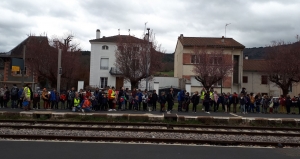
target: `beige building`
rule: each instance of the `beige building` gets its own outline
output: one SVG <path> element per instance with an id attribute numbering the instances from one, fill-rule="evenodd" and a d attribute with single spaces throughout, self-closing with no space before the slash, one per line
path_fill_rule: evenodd
<path id="1" fill-rule="evenodd" d="M 248 93 L 249 93 L 253 92 L 254 94 L 259 93 L 260 93 L 272 96 L 278 97 L 282 94 L 282 90 L 277 86 L 273 83 L 268 80 L 268 76 L 264 73 L 264 59 L 250 59 L 252 60 L 245 58 L 244 61 L 243 70 L 242 87 L 245 87 Z M 297 96 L 300 92 L 300 86 L 299 84 L 290 87 L 290 92 L 288 93 L 292 96 Z"/>
<path id="2" fill-rule="evenodd" d="M 196 74 L 193 72 L 194 64 L 193 54 L 193 50 L 195 46 L 199 48 L 206 47 L 207 51 L 210 52 L 216 49 L 223 49 L 224 53 L 232 56 L 232 60 L 235 64 L 233 69 L 233 73 L 230 76 L 214 85 L 214 89 L 220 92 L 222 87 L 222 92 L 240 92 L 242 87 L 243 67 L 243 50 L 245 46 L 231 38 L 226 38 L 222 37 L 218 38 L 206 37 L 185 37 L 181 34 L 178 38 L 174 56 L 174 77 L 180 78 L 181 83 L 191 83 L 191 92 L 198 91 L 202 90 L 201 83 L 195 79 Z"/>

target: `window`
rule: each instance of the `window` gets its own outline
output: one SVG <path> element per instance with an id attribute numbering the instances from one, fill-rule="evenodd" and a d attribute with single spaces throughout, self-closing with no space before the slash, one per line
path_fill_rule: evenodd
<path id="1" fill-rule="evenodd" d="M 20 75 L 21 77 L 22 73 L 22 70 L 21 69 L 18 71 L 13 71 L 14 75 Z M 27 70 L 25 65 L 24 75 L 26 75 L 27 71 Z"/>
<path id="2" fill-rule="evenodd" d="M 102 50 L 108 50 L 110 48 L 106 45 L 103 45 L 102 48 Z"/>
<path id="3" fill-rule="evenodd" d="M 103 70 L 108 70 L 109 66 L 109 58 L 101 58 L 100 63 L 100 69 Z"/>
<path id="4" fill-rule="evenodd" d="M 107 87 L 107 83 L 108 79 L 107 77 L 100 77 L 100 87 L 102 88 L 106 88 Z"/>
<path id="5" fill-rule="evenodd" d="M 221 57 L 213 56 L 215 57 L 210 57 L 210 61 L 209 59 L 210 64 L 215 65 L 220 65 L 222 62 L 222 57 Z"/>
<path id="6" fill-rule="evenodd" d="M 196 55 L 191 55 L 191 63 L 193 64 L 200 63 L 200 58 L 198 56 L 198 59 Z"/>
<path id="7" fill-rule="evenodd" d="M 248 76 L 243 76 L 243 83 L 248 83 Z"/>
<path id="8" fill-rule="evenodd" d="M 262 75 L 261 78 L 261 84 L 268 84 L 268 76 L 264 75 Z"/>
<path id="9" fill-rule="evenodd" d="M 215 87 L 221 87 L 222 83 L 222 80 L 220 80 L 214 84 L 212 85 Z"/>

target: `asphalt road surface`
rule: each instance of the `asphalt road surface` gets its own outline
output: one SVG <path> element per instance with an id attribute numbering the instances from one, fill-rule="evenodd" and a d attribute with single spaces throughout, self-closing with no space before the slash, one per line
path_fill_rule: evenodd
<path id="1" fill-rule="evenodd" d="M 285 148 L 281 149 L 277 148 L 255 148 L 233 147 L 222 147 L 200 146 L 165 145 L 134 144 L 99 143 L 66 142 L 51 142 L 29 141 L 0 141 L 0 153 L 1 159 L 255 159 L 300 159 L 300 149 L 292 148 L 291 149 Z"/>

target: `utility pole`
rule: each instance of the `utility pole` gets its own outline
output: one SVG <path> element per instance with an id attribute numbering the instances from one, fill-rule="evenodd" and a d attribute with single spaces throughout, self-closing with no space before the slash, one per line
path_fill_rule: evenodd
<path id="1" fill-rule="evenodd" d="M 225 38 L 226 36 L 226 27 L 232 23 L 227 23 L 229 24 L 225 24 Z"/>
<path id="2" fill-rule="evenodd" d="M 61 63 L 61 49 L 58 49 L 58 66 L 57 81 L 57 92 L 60 93 L 60 88 L 61 76 L 62 72 Z"/>
<path id="3" fill-rule="evenodd" d="M 25 55 L 26 45 L 24 45 L 23 48 L 23 69 L 21 70 L 22 76 L 22 88 L 24 85 L 24 81 L 25 67 Z"/>
<path id="4" fill-rule="evenodd" d="M 147 39 L 148 37 L 147 41 L 148 40 L 147 44 L 148 44 L 146 55 L 146 67 L 147 65 L 146 72 L 146 87 L 147 91 L 149 91 L 148 88 L 148 81 L 149 71 L 149 67 L 148 60 L 149 62 L 148 56 L 149 58 L 148 54 L 150 53 L 150 46 L 149 35 L 150 37 L 149 32 L 150 28 L 147 28 L 148 31 L 147 36 L 148 34 Z"/>

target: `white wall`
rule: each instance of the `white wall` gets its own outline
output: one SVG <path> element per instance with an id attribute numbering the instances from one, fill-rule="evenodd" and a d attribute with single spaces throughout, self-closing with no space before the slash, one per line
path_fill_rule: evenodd
<path id="1" fill-rule="evenodd" d="M 168 86 L 177 87 L 175 88 L 179 87 L 179 78 L 173 77 L 154 77 L 153 79 L 149 81 L 149 88 L 150 90 L 154 89 L 154 82 L 159 82 L 159 87 L 170 87 Z M 144 89 L 146 88 L 146 80 L 142 80 L 139 85 L 139 88 L 143 90 Z M 125 81 L 124 82 L 124 86 L 125 88 L 129 88 L 129 89 L 131 88 L 131 84 L 129 82 Z"/>
<path id="2" fill-rule="evenodd" d="M 242 87 L 245 87 L 248 93 L 249 93 L 253 92 L 254 94 L 259 93 L 268 93 L 270 95 L 275 96 L 279 96 L 280 94 L 280 89 L 273 84 L 275 83 L 271 83 L 269 80 L 268 84 L 261 84 L 261 77 L 263 74 L 264 73 L 256 72 L 252 72 L 244 71 L 243 74 L 243 76 L 247 76 L 248 78 L 248 83 L 242 83 Z"/>
<path id="3" fill-rule="evenodd" d="M 110 72 L 111 67 L 115 67 L 114 64 L 116 59 L 115 56 L 116 44 L 114 43 L 96 42 L 92 42 L 91 45 L 90 73 L 90 83 L 88 83 L 92 86 L 100 86 L 100 77 L 108 77 L 108 86 L 115 86 L 116 81 L 116 77 L 111 75 L 110 76 L 109 70 Z M 108 70 L 100 70 L 100 59 L 102 58 L 109 58 L 109 66 Z M 102 46 L 104 45 L 106 45 L 110 48 L 107 50 L 102 50 Z"/>

